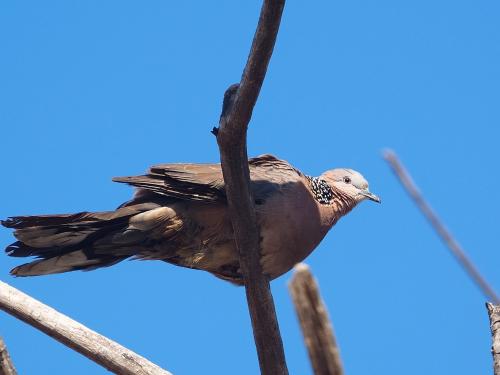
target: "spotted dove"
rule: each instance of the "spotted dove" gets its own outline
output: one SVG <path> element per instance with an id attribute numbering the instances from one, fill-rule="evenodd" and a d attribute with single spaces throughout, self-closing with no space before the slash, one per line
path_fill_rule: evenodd
<path id="1" fill-rule="evenodd" d="M 114 181 L 131 185 L 137 188 L 133 199 L 119 206 L 116 211 L 36 216 L 15 216 L 1 222 L 3 226 L 15 229 L 14 234 L 18 241 L 6 247 L 7 254 L 16 257 L 34 256 L 40 259 L 15 267 L 10 273 L 17 276 L 34 276 L 78 270 L 91 270 L 112 265 L 128 258 L 160 260 L 180 266 L 207 271 L 222 279 L 238 284 L 243 282 L 231 224 L 228 214 L 224 185 L 220 164 L 163 164 L 151 167 L 146 175 L 114 178 Z M 251 186 L 261 238 L 261 262 L 264 273 L 273 279 L 285 273 L 311 253 L 334 224 L 364 199 L 380 202 L 378 197 L 368 191 L 368 182 L 356 171 L 349 169 L 333 169 L 316 178 L 305 175 L 288 163 L 271 155 L 263 155 L 249 160 Z"/>

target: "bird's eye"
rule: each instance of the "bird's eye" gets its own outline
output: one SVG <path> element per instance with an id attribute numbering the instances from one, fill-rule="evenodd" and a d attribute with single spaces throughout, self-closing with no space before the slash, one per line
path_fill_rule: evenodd
<path id="1" fill-rule="evenodd" d="M 348 177 L 344 177 L 343 179 L 344 183 L 349 184 L 351 183 L 351 179 Z"/>

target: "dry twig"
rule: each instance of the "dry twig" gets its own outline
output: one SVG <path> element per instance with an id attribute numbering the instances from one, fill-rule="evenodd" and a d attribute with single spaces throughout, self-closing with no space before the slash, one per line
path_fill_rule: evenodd
<path id="1" fill-rule="evenodd" d="M 15 369 L 9 354 L 6 346 L 2 338 L 0 338 L 0 375 L 16 375 L 17 373 Z"/>
<path id="2" fill-rule="evenodd" d="M 386 150 L 383 155 L 385 160 L 389 163 L 393 171 L 400 181 L 410 196 L 438 234 L 464 269 L 484 294 L 488 298 L 495 304 L 500 304 L 500 300 L 492 287 L 486 281 L 472 262 L 467 256 L 464 250 L 448 230 L 428 203 L 424 199 L 422 195 L 414 183 L 411 177 L 394 152 L 390 150 Z"/>
<path id="3" fill-rule="evenodd" d="M 259 232 L 256 222 L 256 216 L 251 192 L 249 188 L 249 172 L 246 139 L 247 128 L 267 70 L 274 46 L 284 5 L 284 0 L 265 0 L 261 10 L 259 21 L 250 52 L 240 84 L 231 86 L 224 95 L 224 103 L 219 125 L 219 129 L 214 129 L 219 147 L 229 211 L 239 252 L 241 270 L 244 277 L 247 298 L 260 365 L 261 373 L 272 375 L 287 374 L 284 352 L 268 278 L 262 272 L 260 263 Z"/>
<path id="4" fill-rule="evenodd" d="M 490 303 L 486 303 L 487 308 L 489 317 L 492 336 L 492 349 L 493 361 L 494 375 L 500 375 L 500 305 L 494 305 Z"/>
<path id="5" fill-rule="evenodd" d="M 0 281 L 0 309 L 38 329 L 76 351 L 84 355 L 96 363 L 115 373 L 123 375 L 171 375 L 171 374 L 133 352 L 62 314 L 3 282 Z"/>
<path id="6" fill-rule="evenodd" d="M 289 286 L 289 290 L 291 294 L 300 323 L 305 342 L 307 347 L 310 359 L 315 375 L 342 375 L 343 371 L 339 351 L 334 335 L 332 325 L 330 321 L 326 307 L 321 297 L 318 285 L 306 264 L 302 263 L 295 266 L 295 271 Z"/>

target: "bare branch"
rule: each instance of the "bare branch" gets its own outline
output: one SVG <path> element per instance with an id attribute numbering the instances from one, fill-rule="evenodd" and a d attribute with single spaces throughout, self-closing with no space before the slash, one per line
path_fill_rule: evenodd
<path id="1" fill-rule="evenodd" d="M 245 69 L 240 84 L 231 86 L 225 93 L 223 109 L 220 120 L 220 129 L 214 129 L 220 150 L 222 169 L 224 178 L 229 211 L 239 252 L 241 271 L 244 277 L 247 298 L 259 360 L 260 368 L 263 374 L 276 375 L 288 373 L 285 360 L 284 352 L 268 278 L 262 272 L 260 261 L 259 236 L 254 205 L 249 185 L 250 181 L 246 141 L 246 134 L 251 115 L 263 82 L 272 53 L 277 35 L 285 0 L 265 0 L 261 10 L 259 21 Z"/>
<path id="2" fill-rule="evenodd" d="M 27 323 L 87 357 L 98 364 L 115 373 L 126 375 L 172 375 L 167 371 L 162 369 L 144 358 L 62 314 L 3 282 L 0 281 L 0 309 L 17 318 Z"/>
<path id="3" fill-rule="evenodd" d="M 300 263 L 294 267 L 295 272 L 289 285 L 289 290 L 291 294 L 300 323 L 302 331 L 313 369 L 315 375 L 342 375 L 343 371 L 339 351 L 334 335 L 332 325 L 330 321 L 326 307 L 321 297 L 318 285 L 309 268 L 306 264 Z"/>
<path id="4" fill-rule="evenodd" d="M 9 354 L 6 346 L 2 338 L 0 336 L 0 375 L 17 375 L 17 371 L 15 369 Z"/>
<path id="5" fill-rule="evenodd" d="M 232 88 L 235 92 L 230 101 L 225 102 L 226 111 L 223 111 L 220 122 L 220 131 L 223 135 L 217 137 L 219 143 L 226 141 L 236 141 L 240 144 L 246 144 L 246 133 L 251 116 L 266 74 L 268 65 L 273 51 L 278 31 L 285 2 L 284 0 L 265 0 L 262 7 L 258 25 L 255 33 L 250 52 L 239 86 L 232 86 L 228 90 Z"/>
<path id="6" fill-rule="evenodd" d="M 500 305 L 494 305 L 490 303 L 486 303 L 487 308 L 490 321 L 490 325 L 492 336 L 492 349 L 493 361 L 494 375 L 500 375 Z"/>
<path id="7" fill-rule="evenodd" d="M 390 150 L 385 150 L 383 156 L 410 196 L 452 253 L 460 264 L 484 294 L 488 298 L 496 304 L 500 304 L 500 301 L 495 291 L 486 281 L 472 262 L 467 256 L 464 250 L 445 226 L 431 207 L 425 200 L 413 181 L 411 177 L 394 152 Z"/>

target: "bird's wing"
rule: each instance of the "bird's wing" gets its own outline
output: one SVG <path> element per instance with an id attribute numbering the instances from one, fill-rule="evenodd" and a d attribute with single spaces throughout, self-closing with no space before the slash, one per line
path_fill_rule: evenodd
<path id="1" fill-rule="evenodd" d="M 147 174 L 139 176 L 123 177 L 116 177 L 112 181 L 129 184 L 138 188 L 140 192 L 145 190 L 157 194 L 176 199 L 205 202 L 218 202 L 226 200 L 224 182 L 220 164 L 198 164 L 181 163 L 177 164 L 162 164 L 151 167 Z M 271 155 L 262 155 L 258 157 L 249 159 L 249 164 L 252 183 L 252 189 L 255 199 L 263 199 L 277 189 L 295 179 L 299 178 L 302 174 L 285 161 L 278 159 Z"/>
<path id="2" fill-rule="evenodd" d="M 222 173 L 218 164 L 162 164 L 151 167 L 145 175 L 125 177 L 115 177 L 112 181 L 128 184 L 139 188 L 139 193 L 146 191 L 176 199 L 196 201 L 214 202 L 224 199 L 223 182 Z"/>

